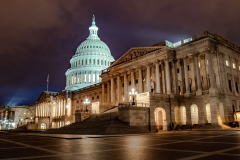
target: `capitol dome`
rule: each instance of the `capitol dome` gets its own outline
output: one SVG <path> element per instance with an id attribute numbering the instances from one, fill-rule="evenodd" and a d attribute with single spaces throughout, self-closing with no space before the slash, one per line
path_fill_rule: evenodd
<path id="1" fill-rule="evenodd" d="M 67 90 L 71 90 L 71 91 L 86 87 L 90 85 L 92 85 L 101 82 L 101 78 L 98 76 L 102 73 L 100 72 L 110 66 L 110 62 L 114 61 L 113 55 L 112 57 L 109 47 L 102 41 L 100 39 L 97 34 L 98 28 L 95 23 L 95 17 L 93 16 L 92 22 L 92 26 L 89 28 L 90 32 L 90 34 L 88 38 L 78 46 L 78 47 L 75 54 L 70 61 L 71 67 L 65 74 L 66 76 L 66 85 L 65 89 Z"/>

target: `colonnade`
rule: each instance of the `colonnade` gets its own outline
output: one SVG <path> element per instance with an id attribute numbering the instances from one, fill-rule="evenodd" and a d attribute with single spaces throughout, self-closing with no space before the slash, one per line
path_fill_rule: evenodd
<path id="1" fill-rule="evenodd" d="M 50 117 L 51 115 L 51 103 L 49 102 L 45 103 L 41 103 L 36 106 L 36 117 Z"/>
<path id="2" fill-rule="evenodd" d="M 90 83 L 97 83 L 101 82 L 101 78 L 99 77 L 100 73 L 101 72 L 89 71 L 86 71 L 82 72 L 72 73 L 67 76 L 66 86 L 67 86 L 75 84 Z"/>
<path id="3" fill-rule="evenodd" d="M 156 59 L 152 62 L 146 64 L 145 67 L 141 66 L 138 66 L 132 69 L 116 73 L 112 73 L 109 77 L 111 78 L 106 81 L 102 82 L 102 100 L 104 100 L 105 84 L 107 84 L 107 102 L 119 103 L 123 101 L 128 103 L 129 99 L 128 76 L 130 76 L 131 83 L 131 87 L 138 91 L 138 93 L 151 92 L 154 87 L 154 93 L 158 93 L 172 95 L 178 95 L 180 94 L 185 96 L 183 97 L 190 97 L 189 75 L 188 71 L 189 69 L 187 63 L 189 57 L 192 61 L 193 67 L 193 71 L 194 83 L 196 78 L 195 90 L 197 96 L 202 95 L 202 82 L 200 72 L 200 67 L 201 67 L 199 57 L 200 54 L 197 52 L 189 56 L 186 56 L 180 59 L 168 59 L 160 60 Z M 212 59 L 212 54 L 211 50 L 205 49 L 205 56 L 208 63 L 207 67 L 210 80 L 211 86 L 210 90 L 216 89 L 216 84 L 214 76 L 213 66 Z M 135 74 L 138 74 L 138 88 L 136 88 L 135 81 Z M 143 70 L 147 71 L 146 72 L 146 77 L 143 77 Z M 146 79 L 146 86 L 142 85 Z M 176 70 L 180 70 L 180 76 L 178 76 L 178 71 Z M 177 69 L 177 63 L 181 66 Z M 124 93 L 122 94 L 122 85 L 124 87 L 123 91 Z M 151 83 L 157 84 L 152 87 Z M 122 95 L 124 95 L 124 100 L 122 100 Z M 156 79 L 153 82 L 153 77 Z M 181 84 L 178 84 L 180 80 Z M 181 93 L 179 90 L 180 87 Z M 117 100 L 114 98 L 117 97 Z M 153 72 L 155 69 L 155 73 Z"/>
<path id="4" fill-rule="evenodd" d="M 47 117 L 57 117 L 66 116 L 64 115 L 70 116 L 71 114 L 71 100 L 63 99 L 53 102 L 41 103 L 36 106 L 36 117 L 42 118 Z"/>

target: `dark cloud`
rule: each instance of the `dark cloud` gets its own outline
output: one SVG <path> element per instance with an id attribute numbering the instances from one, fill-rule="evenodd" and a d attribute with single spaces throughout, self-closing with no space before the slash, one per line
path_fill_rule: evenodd
<path id="1" fill-rule="evenodd" d="M 81 0 L 73 0 L 69 1 L 63 0 L 0 0 L 0 71 L 1 75 L 0 82 L 0 105 L 23 104 L 33 103 L 39 95 L 41 91 L 46 90 L 46 82 L 47 74 L 50 73 L 50 90 L 55 91 L 63 90 L 65 86 L 65 71 L 70 67 L 69 62 L 79 44 L 86 39 L 89 33 L 88 28 L 91 24 L 91 16 L 95 14 L 100 37 L 110 48 L 113 56 L 117 59 L 126 51 L 132 47 L 152 45 L 166 39 L 174 42 L 191 36 L 205 30 L 219 34 L 236 44 L 240 46 L 240 32 L 237 31 L 240 27 L 239 17 L 240 13 L 239 6 L 240 2 L 237 0 L 225 1 L 227 0 L 183 0 L 179 1 L 167 0 L 152 0 L 148 1 L 144 0 L 131 0 L 127 1 L 119 0 L 103 0 L 99 1 L 89 0 L 85 1 Z"/>

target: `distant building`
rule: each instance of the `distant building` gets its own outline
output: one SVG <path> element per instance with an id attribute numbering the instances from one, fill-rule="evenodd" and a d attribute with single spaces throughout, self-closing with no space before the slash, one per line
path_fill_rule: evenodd
<path id="1" fill-rule="evenodd" d="M 29 106 L 3 106 L 1 107 L 0 108 L 0 130 L 14 129 L 20 126 L 25 125 L 29 122 L 33 122 L 34 117 L 35 113 L 32 111 L 31 111 Z"/>

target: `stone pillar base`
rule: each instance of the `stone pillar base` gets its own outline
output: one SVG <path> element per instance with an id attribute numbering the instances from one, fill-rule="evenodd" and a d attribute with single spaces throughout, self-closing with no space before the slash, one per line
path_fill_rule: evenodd
<path id="1" fill-rule="evenodd" d="M 216 96 L 216 95 L 218 92 L 219 91 L 215 88 L 210 88 L 209 90 L 209 94 L 212 96 Z"/>
<path id="2" fill-rule="evenodd" d="M 202 94 L 202 90 L 200 89 L 199 88 L 196 92 L 196 96 L 201 96 Z"/>
<path id="3" fill-rule="evenodd" d="M 186 92 L 184 95 L 184 97 L 190 97 L 190 92 Z"/>

